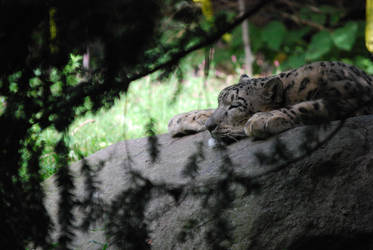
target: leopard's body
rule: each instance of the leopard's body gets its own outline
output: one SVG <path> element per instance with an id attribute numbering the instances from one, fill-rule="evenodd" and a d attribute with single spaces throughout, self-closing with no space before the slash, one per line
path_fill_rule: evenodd
<path id="1" fill-rule="evenodd" d="M 373 114 L 371 100 L 373 100 L 373 78 L 356 67 L 339 62 L 316 62 L 269 77 L 257 78 L 250 78 L 246 75 L 242 75 L 238 83 L 222 90 L 218 96 L 218 109 L 199 110 L 177 115 L 170 120 L 168 127 L 172 136 L 202 131 L 208 129 L 214 138 L 234 138 L 246 136 L 263 139 L 291 128 L 304 124 L 310 124 L 322 121 L 330 121 L 363 114 Z"/>

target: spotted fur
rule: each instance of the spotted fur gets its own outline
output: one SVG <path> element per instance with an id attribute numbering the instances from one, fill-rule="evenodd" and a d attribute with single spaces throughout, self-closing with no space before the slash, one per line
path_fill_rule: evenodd
<path id="1" fill-rule="evenodd" d="M 286 130 L 300 125 L 316 123 L 322 121 L 330 121 L 363 114 L 373 114 L 371 102 L 373 91 L 373 78 L 356 67 L 339 62 L 316 62 L 299 68 L 268 77 L 258 78 L 250 78 L 246 75 L 242 75 L 238 83 L 221 90 L 218 99 L 218 108 L 214 110 L 206 110 L 194 111 L 178 115 L 171 119 L 168 127 L 171 135 L 187 134 L 208 129 L 214 138 L 234 138 L 246 136 L 263 139 Z"/>

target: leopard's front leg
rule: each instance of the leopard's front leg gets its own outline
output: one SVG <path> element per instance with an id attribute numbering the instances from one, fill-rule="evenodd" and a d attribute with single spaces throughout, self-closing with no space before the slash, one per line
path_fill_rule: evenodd
<path id="1" fill-rule="evenodd" d="M 244 127 L 245 134 L 250 137 L 261 139 L 264 139 L 272 135 L 280 133 L 284 131 L 302 124 L 308 124 L 317 123 L 321 119 L 323 120 L 328 119 L 328 113 L 325 107 L 325 103 L 321 100 L 316 100 L 314 101 L 310 101 L 302 102 L 287 108 L 283 108 L 278 110 L 274 110 L 267 112 L 259 112 L 253 115 L 247 122 Z"/>
<path id="2" fill-rule="evenodd" d="M 281 132 L 296 126 L 295 122 L 290 119 L 286 114 L 278 110 L 274 110 L 267 112 L 259 112 L 255 114 L 249 119 L 245 125 L 244 130 L 247 136 L 260 139 L 264 139 L 272 135 L 277 134 Z"/>
<path id="3" fill-rule="evenodd" d="M 196 133 L 199 132 L 206 130 L 205 123 L 206 121 L 211 115 L 215 110 L 216 109 L 208 109 L 204 110 L 200 110 L 192 111 L 185 113 L 179 114 L 173 117 L 169 122 L 168 126 L 168 130 L 172 137 L 173 136 L 178 136 Z"/>

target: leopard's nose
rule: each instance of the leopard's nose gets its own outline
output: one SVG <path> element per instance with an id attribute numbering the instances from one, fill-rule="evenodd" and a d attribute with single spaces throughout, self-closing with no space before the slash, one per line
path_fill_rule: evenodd
<path id="1" fill-rule="evenodd" d="M 207 120 L 205 124 L 205 125 L 208 131 L 209 130 L 211 133 L 215 128 L 216 130 L 217 124 L 214 120 L 215 119 L 211 119 L 211 118 Z"/>

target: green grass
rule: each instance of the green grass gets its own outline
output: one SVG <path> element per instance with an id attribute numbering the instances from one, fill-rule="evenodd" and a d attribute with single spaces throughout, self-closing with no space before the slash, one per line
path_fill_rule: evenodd
<path id="1" fill-rule="evenodd" d="M 186 112 L 191 110 L 209 108 L 217 106 L 217 96 L 220 90 L 224 87 L 231 84 L 231 79 L 227 82 L 210 77 L 204 89 L 203 78 L 190 75 L 189 74 L 181 85 L 181 90 L 175 99 L 175 94 L 178 89 L 178 79 L 172 78 L 164 82 L 157 81 L 155 76 L 149 76 L 132 83 L 126 95 L 121 96 L 110 109 L 104 109 L 94 114 L 90 113 L 75 120 L 69 129 L 67 141 L 70 148 L 69 157 L 70 162 L 76 161 L 99 150 L 122 140 L 137 138 L 146 136 L 146 125 L 152 117 L 155 122 L 155 132 L 159 134 L 167 132 L 167 125 L 170 118 L 179 113 Z M 55 173 L 55 155 L 53 151 L 54 144 L 62 137 L 55 130 L 47 129 L 40 134 L 40 140 L 45 143 L 46 149 L 42 157 L 42 174 L 46 178 Z"/>

